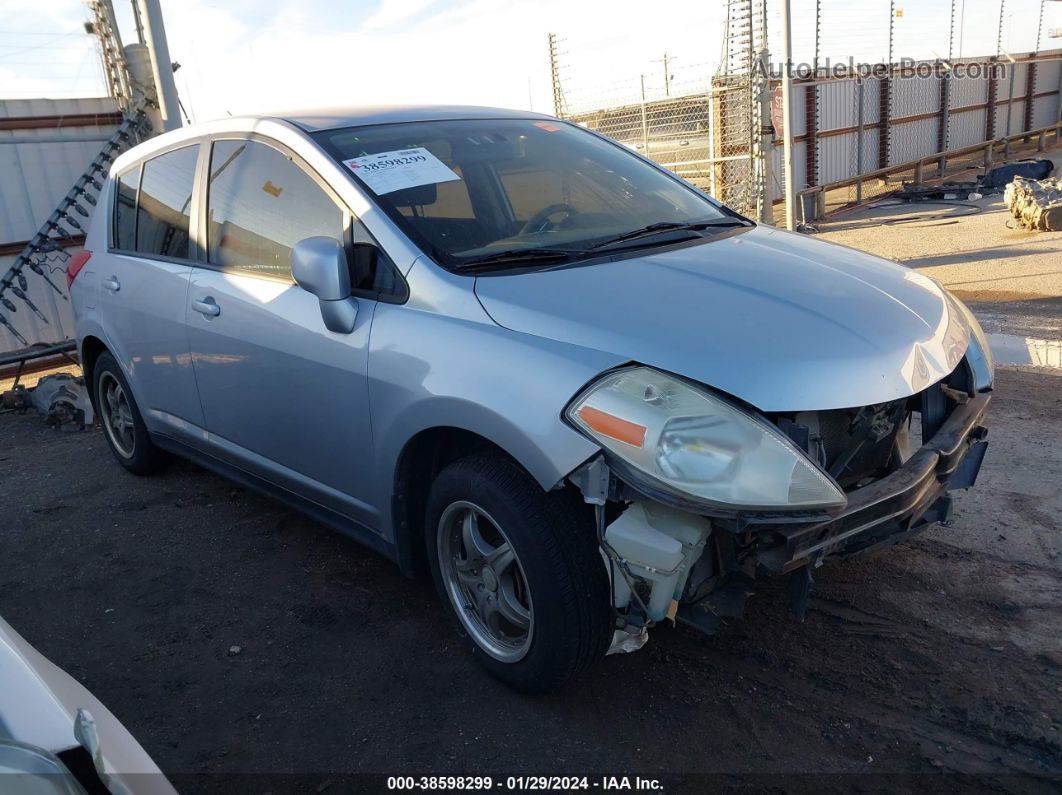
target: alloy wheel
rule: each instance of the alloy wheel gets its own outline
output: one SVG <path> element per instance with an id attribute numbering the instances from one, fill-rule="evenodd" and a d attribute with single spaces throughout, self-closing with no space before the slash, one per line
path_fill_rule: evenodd
<path id="1" fill-rule="evenodd" d="M 440 518 L 437 537 L 440 566 L 447 593 L 464 628 L 484 651 L 499 661 L 511 663 L 522 659 L 529 651 L 534 627 L 534 610 L 524 571 L 513 547 L 500 525 L 483 509 L 471 502 L 458 501 L 447 507 Z"/>
<path id="2" fill-rule="evenodd" d="M 133 415 L 131 405 L 125 389 L 118 379 L 110 372 L 104 371 L 99 378 L 99 408 L 103 427 L 113 447 L 123 458 L 131 459 L 135 452 L 135 441 Z"/>

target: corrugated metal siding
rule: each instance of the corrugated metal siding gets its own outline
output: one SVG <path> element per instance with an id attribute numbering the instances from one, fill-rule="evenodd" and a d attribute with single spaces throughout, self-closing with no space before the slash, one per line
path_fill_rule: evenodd
<path id="1" fill-rule="evenodd" d="M 898 125 L 892 132 L 890 151 L 890 164 L 895 164 L 907 162 L 937 151 L 937 138 L 939 122 L 937 118 L 930 118 Z"/>
<path id="2" fill-rule="evenodd" d="M 855 81 L 846 80 L 834 82 L 819 86 L 818 90 L 819 102 L 819 127 L 820 131 L 830 130 L 855 126 L 857 122 L 857 87 Z"/>
<path id="3" fill-rule="evenodd" d="M 985 139 L 986 109 L 979 109 L 960 113 L 951 114 L 949 122 L 950 134 L 949 146 L 954 149 L 973 145 Z"/>
<path id="4" fill-rule="evenodd" d="M 806 117 L 806 91 L 798 84 L 794 84 L 791 96 L 792 106 L 793 124 L 794 136 L 798 137 L 806 134 L 807 130 Z"/>
<path id="5" fill-rule="evenodd" d="M 878 123 L 881 119 L 880 108 L 881 79 L 872 78 L 864 81 L 864 95 L 863 99 L 864 109 L 864 124 Z"/>
<path id="6" fill-rule="evenodd" d="M 988 89 L 988 80 L 983 77 L 976 78 L 965 77 L 961 79 L 952 78 L 951 85 L 952 108 L 958 108 L 982 104 L 987 101 Z"/>
<path id="7" fill-rule="evenodd" d="M 807 150 L 806 142 L 796 142 L 793 148 L 793 158 L 794 182 L 797 191 L 802 190 L 808 186 L 806 176 Z"/>
<path id="8" fill-rule="evenodd" d="M 113 133 L 115 126 L 103 124 L 49 129 L 0 130 L 0 243 L 9 244 L 29 240 L 103 146 L 101 141 L 22 143 L 5 143 L 6 139 L 45 136 L 98 136 L 103 139 Z M 50 322 L 42 321 L 19 299 L 9 292 L 5 295 L 17 308 L 15 314 L 4 308 L 0 310 L 31 343 L 57 342 L 73 336 L 73 325 L 69 302 L 55 293 L 37 274 L 27 269 L 25 273 L 28 284 L 27 294 Z M 45 100 L 0 100 L 0 118 L 69 116 L 88 114 L 111 114 L 119 109 L 111 98 Z M 46 266 L 50 279 L 66 292 L 65 263 L 54 252 Z M 0 352 L 21 348 L 22 344 L 5 328 L 0 327 Z M 0 257 L 0 273 L 5 273 L 15 260 L 14 255 Z M 84 229 L 89 219 L 76 216 Z"/>
<path id="9" fill-rule="evenodd" d="M 67 136 L 90 135 L 109 136 L 115 129 L 114 125 L 63 127 L 61 131 L 46 129 L 0 130 L 0 184 L 3 188 L 0 198 L 0 245 L 26 240 L 35 232 L 102 147 L 102 142 L 27 143 L 21 144 L 4 143 L 7 139 L 62 135 Z M 0 100 L 0 118 L 114 113 L 118 109 L 112 98 L 94 99 L 46 100 Z"/>
<path id="10" fill-rule="evenodd" d="M 856 155 L 857 133 L 847 133 L 845 134 L 825 137 L 819 140 L 819 176 L 821 182 L 830 182 L 843 179 L 856 172 Z"/>
<path id="11" fill-rule="evenodd" d="M 939 81 L 936 76 L 928 77 L 911 76 L 897 79 L 893 81 L 893 98 L 891 115 L 895 118 L 911 116 L 938 111 L 940 106 L 939 98 L 940 90 Z"/>
<path id="12" fill-rule="evenodd" d="M 1033 128 L 1044 127 L 1057 121 L 1059 117 L 1059 106 L 1060 98 L 1058 94 L 1053 96 L 1043 97 L 1035 100 L 1033 115 Z"/>

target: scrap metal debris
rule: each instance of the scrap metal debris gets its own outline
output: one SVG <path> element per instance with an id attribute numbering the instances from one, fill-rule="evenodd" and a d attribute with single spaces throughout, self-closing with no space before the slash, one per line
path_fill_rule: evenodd
<path id="1" fill-rule="evenodd" d="M 973 201 L 1009 188 L 1016 179 L 1031 180 L 1044 180 L 1049 177 L 1055 167 L 1050 159 L 1024 159 L 996 167 L 973 180 L 963 181 L 950 181 L 929 185 L 921 183 L 904 183 L 897 195 L 902 200 L 915 202 L 923 201 L 931 202 L 965 200 Z"/>
<path id="2" fill-rule="evenodd" d="M 47 375 L 39 381 L 35 387 L 29 388 L 19 384 L 0 394 L 0 412 L 26 413 L 31 408 L 44 415 L 46 423 L 50 426 L 59 429 L 75 428 L 83 430 L 94 422 L 94 413 L 83 378 L 65 373 Z"/>
<path id="3" fill-rule="evenodd" d="M 1038 180 L 1022 178 L 1018 175 L 1006 188 L 1004 194 L 1004 202 L 1014 218 L 1026 229 L 1034 231 L 1062 231 L 1062 178 L 1057 177 Z"/>

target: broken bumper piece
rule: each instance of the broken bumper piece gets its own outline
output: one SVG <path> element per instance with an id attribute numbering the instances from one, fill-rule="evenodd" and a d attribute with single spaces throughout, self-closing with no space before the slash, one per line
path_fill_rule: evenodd
<path id="1" fill-rule="evenodd" d="M 987 430 L 980 424 L 990 400 L 989 394 L 978 394 L 953 410 L 935 435 L 894 472 L 850 494 L 848 504 L 842 512 L 825 519 L 807 521 L 793 520 L 756 522 L 754 528 L 760 536 L 756 556 L 757 564 L 770 573 L 781 574 L 818 563 L 828 557 L 841 558 L 888 546 L 949 518 L 951 505 L 947 491 L 970 487 L 974 484 L 987 448 Z"/>

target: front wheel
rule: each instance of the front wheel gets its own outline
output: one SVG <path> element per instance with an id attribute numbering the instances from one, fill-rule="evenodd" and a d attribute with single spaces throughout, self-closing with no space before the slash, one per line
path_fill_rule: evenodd
<path id="1" fill-rule="evenodd" d="M 589 511 L 578 498 L 565 493 L 545 493 L 530 476 L 504 455 L 489 453 L 463 459 L 446 467 L 434 481 L 427 506 L 427 547 L 435 581 L 445 605 L 476 658 L 492 675 L 521 690 L 540 692 L 556 689 L 604 654 L 612 631 L 607 575 L 598 551 Z"/>

